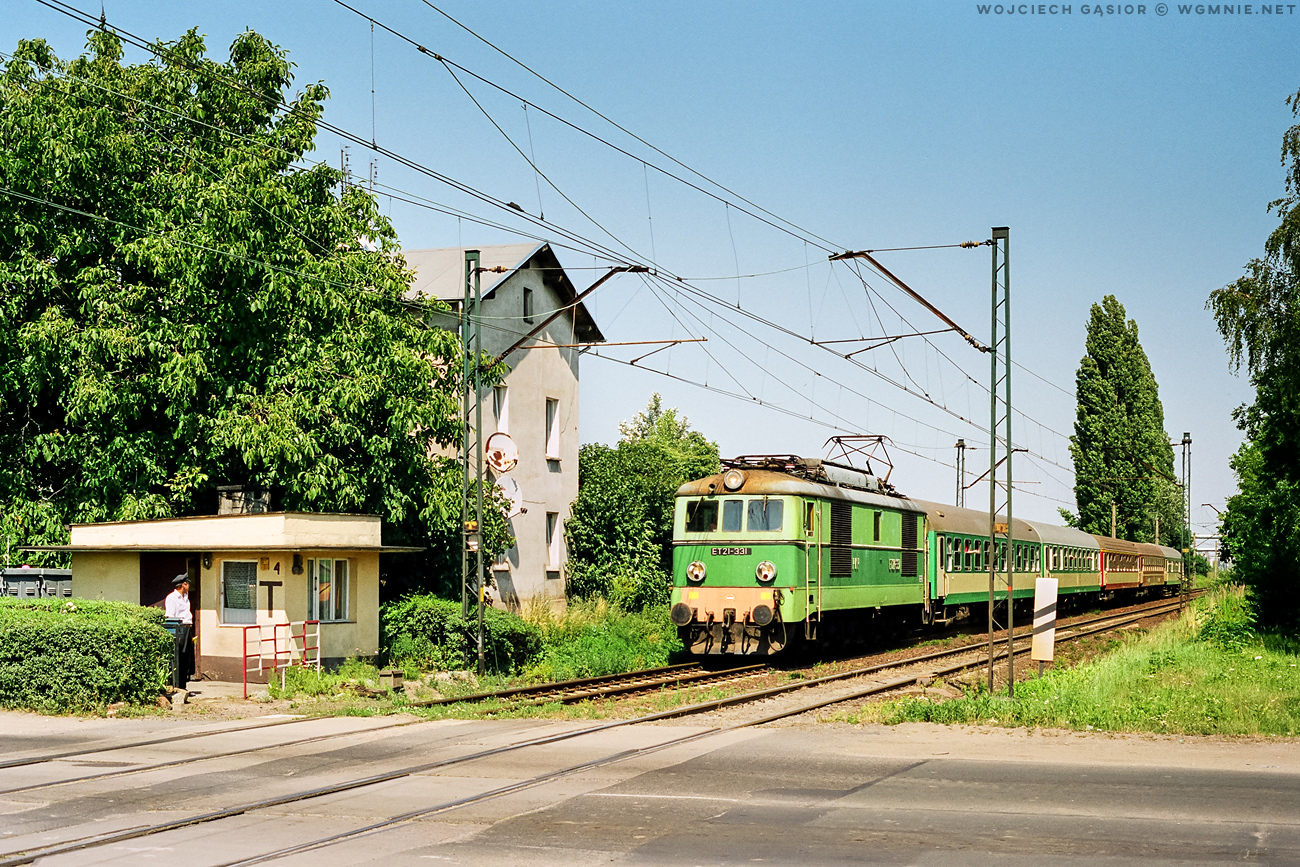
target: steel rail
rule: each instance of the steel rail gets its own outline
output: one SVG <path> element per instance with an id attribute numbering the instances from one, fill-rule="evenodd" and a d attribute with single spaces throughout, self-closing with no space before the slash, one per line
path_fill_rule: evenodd
<path id="1" fill-rule="evenodd" d="M 367 728 L 331 733 L 277 743 L 182 758 L 130 768 L 122 768 L 73 778 L 37 783 L 0 790 L 0 796 L 49 788 L 77 783 L 138 774 L 180 765 L 188 765 L 269 750 L 385 731 L 406 726 L 428 724 L 431 720 L 420 719 L 377 725 Z"/>
<path id="2" fill-rule="evenodd" d="M 667 686 L 676 687 L 733 681 L 770 670 L 765 663 L 715 671 L 705 671 L 680 675 L 618 682 L 606 686 L 569 692 L 547 692 L 503 708 L 484 708 L 477 713 L 485 715 L 522 707 L 538 706 L 550 703 L 567 704 L 597 698 L 633 695 Z"/>
<path id="3" fill-rule="evenodd" d="M 457 697 L 445 697 L 408 702 L 407 707 L 427 707 L 524 695 L 560 689 L 612 682 L 621 679 L 662 674 L 675 671 L 696 670 L 701 668 L 701 664 L 692 662 L 619 674 L 607 675 L 519 687 L 496 691 L 476 693 Z"/>
<path id="4" fill-rule="evenodd" d="M 429 762 L 281 796 L 276 796 L 166 822 L 0 854 L 0 867 L 18 867 L 44 858 L 135 839 L 229 818 L 253 811 L 359 789 L 441 768 L 534 746 L 545 745 L 626 726 L 675 718 L 756 700 L 821 684 L 936 658 L 970 652 L 970 646 L 933 653 L 774 688 L 711 701 L 487 749 L 466 755 Z M 628 750 L 484 793 L 394 817 L 375 824 L 296 847 L 225 864 L 220 867 L 258 863 L 379 830 L 420 817 L 521 790 L 591 768 L 658 751 L 705 737 L 763 724 L 913 683 L 917 678 L 913 675 L 863 690 L 787 710 L 755 720 L 709 729 L 647 748 Z M 1138 620 L 1177 610 L 1178 601 L 1159 609 L 1131 612 L 1112 618 L 1117 622 L 1096 627 L 1093 632 L 1105 631 Z M 955 671 L 984 663 L 983 659 L 952 666 Z"/>
<path id="5" fill-rule="evenodd" d="M 0 770 L 8 768 L 26 766 L 78 756 L 136 748 L 170 742 L 182 737 L 188 740 L 197 738 L 227 734 L 332 718 L 331 716 L 313 715 L 270 721 L 258 724 L 231 727 L 223 729 L 188 733 L 172 733 L 167 736 L 123 744 L 62 752 L 9 760 L 0 761 Z"/>
<path id="6" fill-rule="evenodd" d="M 648 747 L 629 749 L 485 792 L 410 811 L 358 828 L 255 856 L 222 863 L 216 867 L 246 867 L 304 852 L 322 848 L 351 839 L 373 835 L 400 824 L 528 789 L 571 775 L 631 758 L 648 755 L 708 737 L 767 724 L 832 705 L 906 686 L 917 681 L 913 675 L 869 687 L 850 694 L 819 701 L 727 726 L 708 729 Z M 1110 618 L 1114 623 L 1098 625 L 1070 637 L 1077 638 L 1087 634 L 1107 631 L 1137 620 L 1177 610 L 1177 603 L 1170 603 L 1156 611 L 1132 612 Z M 985 664 L 985 658 L 958 663 L 936 673 L 947 673 Z M 798 688 L 841 677 L 832 677 L 794 686 Z M 1022 654 L 1030 649 L 1030 645 L 1011 650 L 1012 654 Z M 711 709 L 716 703 L 710 702 L 693 707 Z M 1008 651 L 1001 650 L 996 658 L 1002 658 Z M 750 695 L 750 700 L 769 691 Z M 655 714 L 655 718 L 665 718 L 664 714 Z M 949 656 L 957 651 L 948 651 Z"/>

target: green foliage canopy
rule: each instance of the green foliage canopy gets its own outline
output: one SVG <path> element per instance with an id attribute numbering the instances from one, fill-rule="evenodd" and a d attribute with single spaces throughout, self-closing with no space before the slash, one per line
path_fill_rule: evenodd
<path id="1" fill-rule="evenodd" d="M 333 168 L 307 163 L 328 91 L 318 82 L 294 92 L 286 52 L 251 31 L 237 36 L 224 63 L 211 60 L 195 31 L 159 47 L 163 61 L 125 65 L 119 40 L 111 33 L 91 31 L 86 55 L 61 61 L 43 40 L 22 41 L 0 70 L 0 531 L 9 545 L 67 541 L 64 523 L 211 513 L 217 484 L 243 483 L 272 489 L 276 509 L 380 513 L 392 543 L 434 545 L 454 536 L 460 493 L 456 468 L 430 451 L 458 436 L 457 336 L 427 326 L 424 312 L 403 299 L 410 281 L 394 231 L 372 197 Z"/>
<path id="2" fill-rule="evenodd" d="M 671 563 L 672 520 L 676 491 L 683 482 L 720 471 L 718 446 L 690 428 L 688 420 L 673 408 L 663 409 L 660 395 L 655 393 L 642 413 L 620 426 L 622 438 L 614 448 L 597 443 L 584 446 L 579 452 L 579 492 L 565 525 L 569 554 L 568 591 L 576 597 L 604 596 L 634 609 L 664 602 Z"/>
<path id="3" fill-rule="evenodd" d="M 1284 197 L 1268 205 L 1281 219 L 1266 241 L 1264 257 L 1248 262 L 1245 276 L 1212 293 L 1207 304 L 1225 341 L 1233 369 L 1246 368 L 1256 392 L 1254 402 L 1234 410 L 1234 417 L 1247 439 L 1230 462 L 1239 482 L 1239 493 L 1229 499 L 1222 523 L 1223 543 L 1234 563 L 1234 575 L 1250 588 L 1255 614 L 1262 626 L 1300 631 L 1300 449 L 1300 127 L 1299 123 L 1284 133 L 1281 158 L 1286 174 Z M 1300 92 L 1287 99 L 1294 113 L 1300 117 Z"/>
<path id="4" fill-rule="evenodd" d="M 1160 519 L 1160 543 L 1182 548 L 1181 497 L 1173 473 L 1173 451 L 1164 427 L 1163 409 L 1147 355 L 1140 345 L 1137 326 L 1114 296 L 1109 295 L 1091 308 L 1086 337 L 1086 351 L 1076 375 L 1077 415 L 1070 447 L 1076 474 L 1075 492 L 1078 514 L 1066 518 L 1086 532 L 1110 535 L 1112 498 L 1117 506 L 1116 532 L 1119 538 L 1143 542 L 1155 541 L 1155 520 Z"/>

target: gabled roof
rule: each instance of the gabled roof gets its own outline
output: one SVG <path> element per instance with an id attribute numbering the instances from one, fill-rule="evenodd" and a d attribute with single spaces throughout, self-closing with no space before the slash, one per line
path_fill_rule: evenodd
<path id="1" fill-rule="evenodd" d="M 517 244 L 439 248 L 401 251 L 408 267 L 417 273 L 407 297 L 412 299 L 435 298 L 453 304 L 464 299 L 464 255 L 466 250 L 480 250 L 480 266 L 485 269 L 504 268 L 504 272 L 483 271 L 480 279 L 484 299 L 491 299 L 494 289 L 522 268 L 533 267 L 540 270 L 543 284 L 555 290 L 563 305 L 572 305 L 578 294 L 548 242 L 530 242 Z M 605 340 L 584 304 L 578 303 L 574 309 L 576 338 L 585 342 L 601 342 Z M 544 317 L 548 311 L 539 309 L 538 314 Z"/>

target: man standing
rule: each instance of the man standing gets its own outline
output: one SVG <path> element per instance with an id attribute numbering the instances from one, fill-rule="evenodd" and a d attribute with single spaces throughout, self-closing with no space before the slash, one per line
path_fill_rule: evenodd
<path id="1" fill-rule="evenodd" d="M 179 689 L 184 689 L 192 673 L 194 659 L 192 645 L 193 618 L 189 598 L 189 579 L 187 574 L 179 574 L 173 580 L 174 589 L 165 599 L 165 615 L 168 620 L 178 621 L 174 633 L 175 647 L 173 681 L 173 686 Z"/>

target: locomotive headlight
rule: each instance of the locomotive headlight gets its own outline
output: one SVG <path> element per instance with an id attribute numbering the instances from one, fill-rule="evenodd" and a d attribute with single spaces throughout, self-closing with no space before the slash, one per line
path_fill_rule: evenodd
<path id="1" fill-rule="evenodd" d="M 762 583 L 770 583 L 775 579 L 777 572 L 776 566 L 770 561 L 765 560 L 759 564 L 756 569 L 756 576 L 758 581 Z"/>
<path id="2" fill-rule="evenodd" d="M 700 561 L 692 561 L 686 569 L 686 574 L 688 581 L 695 583 L 699 583 L 704 580 L 706 573 L 706 568 L 704 563 Z"/>
<path id="3" fill-rule="evenodd" d="M 744 485 L 745 479 L 745 474 L 740 470 L 733 468 L 726 471 L 723 475 L 723 484 L 727 491 L 737 491 Z"/>

